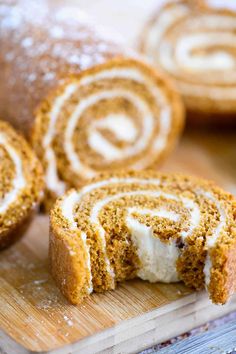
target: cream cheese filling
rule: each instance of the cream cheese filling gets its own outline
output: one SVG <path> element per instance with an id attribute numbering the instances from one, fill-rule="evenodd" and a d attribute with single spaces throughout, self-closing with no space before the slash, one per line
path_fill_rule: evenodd
<path id="1" fill-rule="evenodd" d="M 159 210 L 145 209 L 134 207 L 132 208 L 128 208 L 126 219 L 126 224 L 130 231 L 132 240 L 137 250 L 138 256 L 141 262 L 141 266 L 137 273 L 138 277 L 144 280 L 147 280 L 151 282 L 175 282 L 179 281 L 178 275 L 176 269 L 176 263 L 180 253 L 174 242 L 162 242 L 159 238 L 154 236 L 152 227 L 149 227 L 141 223 L 131 215 L 134 213 L 141 215 L 147 215 L 154 217 L 165 218 L 177 222 L 181 218 L 178 214 L 168 210 L 162 209 Z"/>
<path id="2" fill-rule="evenodd" d="M 206 240 L 207 254 L 205 262 L 204 270 L 205 280 L 205 284 L 207 288 L 210 285 L 211 275 L 212 262 L 209 254 L 209 250 L 215 246 L 219 237 L 220 237 L 221 233 L 224 228 L 226 224 L 226 220 L 227 216 L 225 211 L 222 207 L 220 202 L 210 193 L 209 192 L 205 192 L 204 194 L 208 199 L 213 201 L 215 204 L 217 208 L 220 218 L 219 222 L 217 226 L 212 235 L 208 236 Z"/>
<path id="3" fill-rule="evenodd" d="M 146 36 L 144 45 L 145 51 L 151 58 L 155 59 L 156 55 L 157 46 L 161 41 L 167 30 L 174 25 L 174 23 L 182 18 L 186 17 L 190 12 L 189 8 L 186 6 L 182 4 L 177 4 L 177 6 L 176 7 L 172 7 L 167 10 L 162 11 L 158 19 L 148 30 L 148 32 Z"/>
<path id="4" fill-rule="evenodd" d="M 76 191 L 72 191 L 62 203 L 61 206 L 61 211 L 64 218 L 70 223 L 71 229 L 76 231 L 78 230 L 77 225 L 74 218 L 74 209 L 76 205 L 77 205 L 79 201 L 79 197 L 77 192 Z M 87 244 L 87 236 L 85 232 L 81 232 L 81 238 L 83 242 L 84 248 L 86 255 L 86 262 L 87 268 L 89 275 L 89 283 L 88 290 L 87 288 L 89 294 L 93 291 L 92 276 L 91 267 L 89 246 Z"/>
<path id="5" fill-rule="evenodd" d="M 127 225 L 130 230 L 132 241 L 135 246 L 137 250 L 137 254 L 141 263 L 141 267 L 137 270 L 137 276 L 143 280 L 147 280 L 151 282 L 163 282 L 167 283 L 172 282 L 179 282 L 178 274 L 176 270 L 176 262 L 179 257 L 180 253 L 174 242 L 170 242 L 164 243 L 158 238 L 154 236 L 152 228 L 140 223 L 140 222 L 135 219 L 128 217 L 126 221 Z"/>
<path id="6" fill-rule="evenodd" d="M 67 86 L 63 94 L 56 98 L 53 106 L 49 114 L 50 117 L 49 122 L 48 130 L 43 138 L 43 145 L 45 153 L 45 158 L 47 162 L 47 167 L 45 172 L 45 176 L 47 187 L 51 190 L 57 195 L 61 195 L 66 191 L 66 186 L 64 182 L 60 180 L 57 173 L 56 160 L 55 154 L 52 147 L 52 142 L 56 132 L 55 129 L 56 123 L 61 110 L 65 103 L 71 96 L 76 90 L 77 86 L 76 84 L 72 84 Z"/>
<path id="7" fill-rule="evenodd" d="M 12 146 L 9 142 L 8 138 L 7 137 L 4 133 L 0 132 L 0 146 L 1 144 L 5 150 L 6 148 L 6 150 L 14 164 L 15 168 L 15 176 L 12 182 L 13 186 L 12 190 L 5 194 L 4 198 L 0 201 L 0 214 L 6 213 L 8 209 L 11 205 L 11 204 L 15 202 L 18 196 L 21 192 L 26 186 L 26 183 L 23 170 L 22 162 L 20 157 L 17 151 Z"/>
<path id="8" fill-rule="evenodd" d="M 91 125 L 88 136 L 88 143 L 91 148 L 98 153 L 103 156 L 106 161 L 112 161 L 123 157 L 123 150 L 117 147 L 108 140 L 100 133 L 99 129 L 103 128 L 110 131 L 118 140 L 131 143 L 134 142 L 138 133 L 136 126 L 134 125 L 132 121 L 123 115 L 119 114 L 111 114 L 98 121 L 94 121 Z"/>
<path id="9" fill-rule="evenodd" d="M 127 142 L 134 142 L 138 134 L 137 129 L 132 120 L 128 119 L 129 118 L 121 114 L 109 114 L 109 115 L 102 119 L 93 122 L 92 125 L 91 129 L 95 129 L 102 128 L 107 129 L 115 135 L 117 139 Z"/>
<path id="10" fill-rule="evenodd" d="M 236 65 L 235 57 L 229 53 L 222 50 L 214 50 L 214 52 L 197 55 L 192 54 L 196 48 L 200 48 L 205 49 L 210 48 L 213 46 L 224 46 L 226 45 L 231 46 L 236 40 L 236 36 L 230 33 L 213 32 L 215 33 L 203 34 L 195 33 L 183 36 L 179 38 L 175 49 L 175 54 L 177 66 L 181 69 L 197 72 L 216 70 L 234 70 Z"/>

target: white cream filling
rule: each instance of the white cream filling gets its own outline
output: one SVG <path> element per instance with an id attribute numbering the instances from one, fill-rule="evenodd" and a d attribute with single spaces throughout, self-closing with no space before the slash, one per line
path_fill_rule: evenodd
<path id="1" fill-rule="evenodd" d="M 153 159 L 153 154 L 165 148 L 168 137 L 171 127 L 171 108 L 168 104 L 168 100 L 160 89 L 156 87 L 150 79 L 135 69 L 124 69 L 114 69 L 106 70 L 90 76 L 84 77 L 77 86 L 76 84 L 72 84 L 66 87 L 64 93 L 55 100 L 52 110 L 50 113 L 50 124 L 49 129 L 45 136 L 43 144 L 46 152 L 45 157 L 48 163 L 48 167 L 46 173 L 46 180 L 49 188 L 59 195 L 63 194 L 66 185 L 58 178 L 56 163 L 56 157 L 51 145 L 55 134 L 55 126 L 61 110 L 71 95 L 75 92 L 77 87 L 80 86 L 88 85 L 94 82 L 105 79 L 113 79 L 117 78 L 133 80 L 140 83 L 145 84 L 156 99 L 160 107 L 160 130 L 153 147 L 153 152 L 132 166 L 132 168 L 141 169 L 149 165 L 149 160 Z M 74 154 L 73 148 L 69 140 L 69 145 L 66 143 L 67 154 L 75 165 L 71 166 L 83 174 L 85 173 L 88 177 L 93 176 L 95 172 L 81 165 L 79 157 Z M 67 138 L 73 134 L 73 122 L 72 120 L 71 127 L 67 129 Z M 100 151 L 104 153 L 106 149 L 100 138 Z M 140 106 L 144 115 L 144 102 L 139 100 L 139 105 Z M 145 122 L 146 116 L 143 117 L 144 122 L 143 124 L 147 127 L 146 131 L 151 128 L 148 128 Z M 145 144 L 141 143 L 142 138 L 139 142 L 139 146 L 143 144 L 143 149 L 145 148 Z M 146 105 L 145 110 L 145 116 L 148 108 Z M 134 154 L 137 147 L 132 149 Z M 109 119 L 109 115 L 108 117 L 104 117 L 104 119 Z M 116 134 L 119 134 L 118 131 L 116 128 Z M 137 97 L 134 102 L 138 102 Z M 142 146 L 138 148 L 142 150 Z M 116 151 L 116 159 L 118 155 Z M 107 125 L 110 129 L 110 124 Z"/>
<path id="2" fill-rule="evenodd" d="M 220 216 L 220 217 L 219 223 L 215 230 L 213 235 L 209 236 L 206 241 L 206 246 L 209 248 L 214 247 L 214 246 L 216 243 L 219 236 L 226 224 L 226 213 L 224 208 L 222 208 L 221 203 L 212 195 L 208 192 L 204 192 L 205 196 L 210 200 L 212 200 L 215 204 Z"/>
<path id="3" fill-rule="evenodd" d="M 233 70 L 236 65 L 235 57 L 229 53 L 221 50 L 216 50 L 212 53 L 202 54 L 192 54 L 192 52 L 198 48 L 206 49 L 215 46 L 223 46 L 227 45 L 231 47 L 234 42 L 236 47 L 236 36 L 230 33 L 214 32 L 215 33 L 192 34 L 183 36 L 183 37 L 178 39 L 175 50 L 175 56 L 178 68 L 190 71 L 198 72 L 213 70 Z"/>
<path id="4" fill-rule="evenodd" d="M 207 76 L 207 80 L 214 85 L 208 87 L 203 83 L 192 84 L 182 81 L 175 79 L 178 86 L 178 90 L 184 95 L 189 96 L 189 95 L 199 97 L 206 96 L 212 99 L 217 100 L 234 100 L 236 97 L 236 89 L 232 86 L 228 87 L 226 86 L 222 88 L 221 86 L 217 86 L 217 80 L 219 80 L 220 73 L 217 77 L 211 77 Z M 175 75 L 182 68 L 177 68 L 176 63 L 173 59 L 173 50 L 172 45 L 168 42 L 163 42 L 160 46 L 160 63 L 166 70 Z M 230 86 L 235 82 L 236 76 L 233 70 L 229 70 L 227 75 L 227 71 L 222 70 L 222 82 L 229 83 Z M 227 65 L 229 65 L 229 58 L 227 55 Z M 230 60 L 230 65 L 232 65 L 232 56 Z M 201 76 L 202 80 L 205 81 L 204 76 Z M 205 57 L 204 60 L 208 60 Z M 187 74 L 187 71 L 184 73 Z M 219 59 L 219 52 L 218 57 Z M 235 67 L 235 61 L 234 64 Z"/>
<path id="5" fill-rule="evenodd" d="M 87 264 L 87 268 L 89 272 L 89 283 L 88 292 L 89 294 L 92 293 L 93 289 L 92 276 L 91 265 L 90 252 L 90 248 L 87 244 L 87 236 L 85 232 L 81 232 L 81 237 L 84 244 L 84 246 L 86 254 Z"/>
<path id="6" fill-rule="evenodd" d="M 48 129 L 43 139 L 43 145 L 45 153 L 45 158 L 47 162 L 47 168 L 45 172 L 45 176 L 47 187 L 51 190 L 56 194 L 61 195 L 65 192 L 66 187 L 65 183 L 58 178 L 55 154 L 52 147 L 52 142 L 55 135 L 55 128 L 57 120 L 61 110 L 66 102 L 72 94 L 76 91 L 77 86 L 76 84 L 72 84 L 67 86 L 63 94 L 57 97 L 53 105 L 52 109 L 49 113 L 49 118 L 50 116 Z"/>
<path id="7" fill-rule="evenodd" d="M 65 198 L 61 200 L 61 210 L 63 215 L 69 222 L 73 227 L 77 227 L 77 224 L 74 219 L 74 209 L 84 196 L 89 193 L 97 189 L 109 186 L 113 184 L 130 184 L 153 185 L 160 185 L 160 179 L 141 179 L 133 177 L 127 178 L 121 178 L 115 177 L 105 180 L 101 181 L 91 184 L 89 184 L 81 189 L 79 193 L 73 190 L 67 194 Z"/>
<path id="8" fill-rule="evenodd" d="M 212 235 L 208 236 L 206 240 L 206 244 L 207 250 L 208 250 L 214 247 L 220 235 L 226 224 L 226 218 L 227 218 L 225 210 L 222 208 L 221 204 L 212 194 L 208 192 L 204 192 L 203 194 L 210 200 L 212 200 L 215 204 L 219 213 L 220 218 L 219 222 Z M 205 279 L 205 283 L 207 287 L 210 283 L 211 275 L 212 262 L 209 253 L 208 253 L 205 262 L 204 271 Z"/>
<path id="9" fill-rule="evenodd" d="M 179 4 L 175 7 L 169 8 L 168 10 L 162 11 L 162 12 L 159 16 L 158 20 L 149 28 L 147 36 L 146 35 L 144 46 L 145 44 L 145 51 L 150 57 L 154 59 L 156 56 L 156 52 L 158 44 L 161 42 L 162 38 L 165 34 L 166 32 L 175 22 L 188 15 L 190 11 L 189 11 L 188 7 L 182 4 Z"/>
<path id="10" fill-rule="evenodd" d="M 196 54 L 192 51 L 199 49 L 207 49 L 213 46 L 223 46 L 227 45 L 230 47 L 236 47 L 236 35 L 229 33 L 215 33 L 192 34 L 179 37 L 174 48 L 172 43 L 167 40 L 160 43 L 159 54 L 159 60 L 163 68 L 169 72 L 178 76 L 181 72 L 188 74 L 202 73 L 214 70 L 217 71 L 222 71 L 221 77 L 223 81 L 232 82 L 232 74 L 235 68 L 236 64 L 235 56 L 226 51 L 221 50 L 223 49 L 214 50 L 214 52 L 205 54 Z M 183 83 L 187 86 L 195 87 L 192 83 Z"/>
<path id="11" fill-rule="evenodd" d="M 112 185 L 113 184 L 132 184 L 151 185 L 157 185 L 157 187 L 160 183 L 160 179 L 141 179 L 133 177 L 125 178 L 120 178 L 114 177 L 109 179 L 90 184 L 82 188 L 78 194 L 80 199 L 86 194 L 89 193 L 94 190 L 97 189 Z"/>
<path id="12" fill-rule="evenodd" d="M 218 30 L 222 33 L 226 33 L 227 29 L 229 32 L 230 30 L 234 31 L 236 29 L 235 18 L 234 16 L 225 15 L 219 14 L 220 15 L 214 14 L 210 14 L 204 15 L 202 14 L 201 16 L 187 19 L 186 22 L 189 27 L 190 25 L 192 29 L 197 30 L 200 28 L 208 30 Z"/>
<path id="13" fill-rule="evenodd" d="M 179 250 L 176 246 L 174 242 L 163 243 L 159 238 L 154 236 L 152 227 L 149 227 L 141 223 L 136 219 L 132 217 L 133 213 L 140 215 L 147 215 L 153 217 L 165 218 L 177 222 L 180 218 L 179 214 L 172 211 L 167 210 L 163 208 L 159 210 L 144 209 L 133 207 L 128 209 L 126 219 L 126 223 L 131 233 L 132 240 L 137 250 L 138 256 L 141 262 L 141 266 L 137 273 L 138 277 L 144 280 L 147 280 L 151 282 L 174 282 L 179 281 L 176 269 L 176 262 L 180 254 Z"/>
<path id="14" fill-rule="evenodd" d="M 70 224 L 72 229 L 76 229 L 77 227 L 77 223 L 75 222 L 74 215 L 74 209 L 79 202 L 80 201 L 80 197 L 78 193 L 74 190 L 71 191 L 71 192 L 67 194 L 67 195 L 61 202 L 61 211 L 63 216 Z"/>
<path id="15" fill-rule="evenodd" d="M 119 159 L 123 156 L 123 149 L 118 148 L 108 140 L 100 133 L 99 128 L 104 128 L 109 131 L 119 140 L 126 142 L 133 142 L 135 139 L 138 133 L 136 128 L 132 121 L 126 117 L 120 114 L 109 114 L 108 116 L 95 122 L 91 124 L 91 128 L 89 130 L 88 139 L 88 143 L 91 148 L 98 153 L 103 156 L 106 161 L 110 161 L 114 160 Z"/>
<path id="16" fill-rule="evenodd" d="M 148 215 L 152 217 L 156 217 L 165 218 L 176 222 L 179 221 L 180 217 L 179 214 L 178 214 L 174 212 L 163 208 L 159 210 L 154 210 L 145 208 L 139 209 L 135 207 L 133 207 L 128 209 L 129 214 L 138 213 L 136 214 L 143 215 Z"/>
<path id="17" fill-rule="evenodd" d="M 208 88 L 207 89 L 205 85 L 200 85 L 193 86 L 193 85 L 181 82 L 178 87 L 182 94 L 184 94 L 187 96 L 192 95 L 190 96 L 201 97 L 205 95 L 205 91 L 208 98 L 215 100 L 219 100 L 223 101 L 234 100 L 236 99 L 236 88 L 227 87 L 221 88 L 223 87 L 213 87 L 213 86 Z"/>
<path id="18" fill-rule="evenodd" d="M 179 281 L 178 275 L 176 269 L 176 262 L 178 258 L 180 253 L 178 249 L 173 241 L 166 243 L 162 242 L 159 238 L 154 236 L 153 233 L 152 227 L 149 227 L 141 223 L 136 219 L 132 218 L 129 213 L 126 219 L 127 226 L 130 230 L 132 241 L 135 246 L 137 250 L 137 254 L 141 263 L 141 266 L 137 273 L 138 277 L 144 280 L 147 280 L 151 282 L 166 282 L 166 283 Z M 158 214 L 155 216 L 159 216 Z"/>
<path id="19" fill-rule="evenodd" d="M 132 142 L 136 139 L 137 135 L 138 134 L 137 129 L 132 120 L 131 120 L 127 117 L 121 114 L 117 114 L 113 113 L 115 114 L 110 114 L 107 116 L 97 121 L 94 121 L 91 125 L 91 129 L 96 129 L 101 128 L 106 129 L 112 132 L 113 135 L 118 139 L 122 141 L 128 142 Z"/>
<path id="20" fill-rule="evenodd" d="M 205 284 L 206 290 L 210 283 L 211 277 L 211 273 L 212 263 L 209 253 L 207 253 L 204 266 L 204 270 Z"/>
<path id="21" fill-rule="evenodd" d="M 95 130 L 92 130 L 89 135 L 88 138 L 88 143 L 91 148 L 99 154 L 103 156 L 103 158 L 107 161 L 112 161 L 120 158 L 122 152 L 123 151 L 115 146 L 105 138 L 104 138 L 102 134 Z"/>
<path id="22" fill-rule="evenodd" d="M 26 187 L 26 182 L 24 176 L 23 168 L 21 159 L 17 152 L 10 144 L 7 137 L 4 133 L 0 132 L 0 146 L 1 144 L 5 150 L 6 148 L 6 150 L 14 164 L 15 168 L 15 176 L 12 182 L 13 186 L 12 190 L 5 194 L 4 198 L 0 201 L 0 214 L 7 212 L 7 210 L 10 206 L 11 204 L 15 202 L 22 189 Z"/>
<path id="23" fill-rule="evenodd" d="M 190 215 L 190 221 L 191 219 L 190 225 L 188 231 L 182 231 L 181 234 L 182 239 L 184 239 L 192 234 L 195 228 L 199 226 L 200 222 L 201 215 L 199 207 L 194 201 L 188 198 L 184 197 L 180 197 L 181 200 L 185 206 L 189 211 Z"/>
<path id="24" fill-rule="evenodd" d="M 61 206 L 61 211 L 63 216 L 70 224 L 72 230 L 77 230 L 77 223 L 75 222 L 74 215 L 74 209 L 77 204 L 78 204 L 79 200 L 79 196 L 77 192 L 76 191 L 72 191 L 66 198 L 66 199 L 62 201 Z M 87 236 L 85 232 L 81 232 L 81 238 L 83 242 L 86 255 L 87 269 L 89 273 L 89 284 L 88 291 L 89 295 L 93 290 L 92 277 L 91 267 L 89 246 L 87 244 Z"/>

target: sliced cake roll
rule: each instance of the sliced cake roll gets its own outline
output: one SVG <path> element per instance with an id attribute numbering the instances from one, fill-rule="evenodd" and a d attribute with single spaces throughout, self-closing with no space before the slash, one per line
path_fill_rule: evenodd
<path id="1" fill-rule="evenodd" d="M 94 177 L 99 172 L 122 168 L 129 166 L 133 169 L 142 169 L 158 164 L 172 148 L 181 131 L 184 115 L 182 101 L 172 84 L 163 76 L 132 53 L 110 39 L 102 31 L 95 28 L 78 9 L 66 6 L 55 7 L 46 1 L 34 2 L 27 0 L 4 1 L 0 5 L 0 23 L 1 37 L 0 72 L 2 78 L 0 84 L 0 112 L 4 111 L 4 116 L 31 138 L 34 147 L 45 168 L 46 181 L 49 201 L 65 192 L 68 186 L 79 186 L 89 178 Z"/>
<path id="2" fill-rule="evenodd" d="M 115 288 L 117 282 L 137 277 L 152 282 L 176 282 L 182 280 L 185 284 L 198 290 L 205 287 L 213 303 L 225 303 L 235 290 L 236 282 L 235 274 L 236 266 L 236 203 L 231 195 L 216 187 L 213 183 L 196 178 L 172 174 L 166 175 L 150 171 L 137 172 L 104 174 L 79 190 L 72 189 L 56 202 L 51 214 L 50 256 L 52 273 L 63 294 L 74 304 L 79 303 L 93 291 L 101 292 Z"/>
<path id="3" fill-rule="evenodd" d="M 84 72 L 78 77 L 73 78 L 43 104 L 37 114 L 33 139 L 34 146 L 45 167 L 48 193 L 51 200 L 65 191 L 68 186 L 79 186 L 99 172 L 123 169 L 128 166 L 133 169 L 141 170 L 156 165 L 163 159 L 172 147 L 182 127 L 182 107 L 176 94 L 161 77 L 157 77 L 148 67 L 134 60 L 122 59 L 115 60 Z"/>
<path id="4" fill-rule="evenodd" d="M 44 185 L 42 168 L 34 153 L 24 139 L 11 128 L 7 123 L 0 121 L 0 249 L 4 248 L 12 243 L 21 236 L 28 225 L 31 218 L 43 196 L 43 189 Z"/>
<path id="5" fill-rule="evenodd" d="M 236 9 L 233 5 L 234 1 L 210 1 L 173 0 L 163 2 L 151 19 L 143 32 L 141 42 L 141 50 L 151 58 L 158 68 L 169 74 L 176 83 L 179 91 L 183 95 L 187 108 L 192 114 L 188 117 L 200 121 L 211 119 L 221 122 L 235 122 L 236 104 L 236 57 L 235 53 L 236 47 Z"/>

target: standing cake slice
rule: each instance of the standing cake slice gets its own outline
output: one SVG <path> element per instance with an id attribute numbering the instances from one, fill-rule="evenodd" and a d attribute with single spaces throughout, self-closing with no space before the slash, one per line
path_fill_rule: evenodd
<path id="1" fill-rule="evenodd" d="M 159 69 L 169 74 L 176 84 L 183 98 L 187 108 L 189 120 L 199 123 L 209 122 L 219 124 L 235 123 L 236 103 L 236 57 L 235 53 L 236 47 L 236 14 L 235 1 L 187 0 L 171 0 L 162 2 L 157 1 L 158 8 L 152 15 L 141 35 L 140 46 L 141 51 L 148 56 Z"/>
<path id="2" fill-rule="evenodd" d="M 44 188 L 43 172 L 40 164 L 34 153 L 23 137 L 14 131 L 7 123 L 0 121 L 0 249 L 5 248 L 21 236 L 27 227 L 43 196 L 43 186 Z"/>
<path id="3" fill-rule="evenodd" d="M 225 303 L 235 290 L 236 282 L 235 278 L 236 262 L 236 204 L 232 196 L 209 182 L 197 178 L 173 174 L 167 175 L 150 171 L 106 174 L 96 179 L 78 191 L 72 190 L 56 202 L 51 215 L 50 257 L 53 276 L 65 296 L 73 303 L 79 303 L 93 291 L 101 292 L 115 288 L 117 282 L 137 277 L 152 282 L 174 282 L 182 280 L 185 284 L 198 290 L 205 287 L 214 303 Z"/>

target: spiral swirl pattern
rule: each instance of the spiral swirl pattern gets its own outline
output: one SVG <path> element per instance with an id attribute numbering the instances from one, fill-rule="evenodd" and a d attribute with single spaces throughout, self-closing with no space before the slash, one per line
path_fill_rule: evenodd
<path id="1" fill-rule="evenodd" d="M 28 145 L 21 136 L 18 136 L 8 124 L 0 121 L 0 155 L 1 159 L 0 170 L 0 248 L 6 247 L 7 245 L 11 243 L 16 236 L 12 233 L 18 231 L 20 235 L 19 226 L 26 221 L 26 220 L 35 208 L 42 196 L 43 182 L 42 171 L 38 161 Z"/>
<path id="2" fill-rule="evenodd" d="M 220 8 L 212 1 L 205 2 L 177 1 L 168 1 L 163 7 L 162 6 L 147 25 L 142 39 L 141 48 L 156 64 L 166 72 L 169 73 L 176 83 L 180 93 L 184 96 L 187 107 L 190 111 L 206 113 L 235 113 L 236 109 L 236 88 L 235 84 L 236 74 L 236 57 L 235 53 L 236 39 L 236 13 L 232 8 L 228 9 Z"/>
<path id="3" fill-rule="evenodd" d="M 52 232 L 51 241 L 51 256 L 54 276 L 65 295 L 73 302 L 80 302 L 82 298 L 94 290 L 99 291 L 114 289 L 116 282 L 136 277 L 153 282 L 172 282 L 183 280 L 187 285 L 200 289 L 205 286 L 214 302 L 225 302 L 231 293 L 234 285 L 229 289 L 229 284 L 232 280 L 226 270 L 221 268 L 227 254 L 219 251 L 223 245 L 235 242 L 235 233 L 231 232 L 235 225 L 235 205 L 232 197 L 209 182 L 188 177 L 172 175 L 163 175 L 148 171 L 126 174 L 108 175 L 86 186 L 79 191 L 72 190 L 56 203 L 51 219 Z M 66 275 L 66 268 L 62 271 L 65 287 L 61 282 L 60 275 L 56 271 L 58 267 L 58 259 L 62 260 L 68 252 L 72 257 L 70 267 L 76 259 L 83 259 L 77 272 L 79 272 L 81 281 L 80 285 L 76 284 L 70 293 Z M 219 270 L 224 278 L 224 286 L 220 289 Z M 59 250 L 58 246 L 63 240 L 65 248 Z M 81 264 L 85 265 L 82 272 Z M 76 265 L 73 270 L 76 274 Z"/>
<path id="4" fill-rule="evenodd" d="M 151 74 L 150 68 L 134 60 L 113 60 L 110 64 L 103 65 L 64 85 L 51 100 L 49 109 L 48 102 L 42 107 L 37 116 L 33 140 L 34 146 L 45 166 L 47 187 L 56 196 L 61 195 L 66 189 L 67 185 L 78 186 L 87 179 L 95 176 L 99 172 L 120 169 L 128 165 L 133 169 L 142 169 L 152 166 L 161 160 L 172 147 L 179 133 L 183 123 L 183 112 L 181 103 L 177 95 L 163 78 Z"/>

